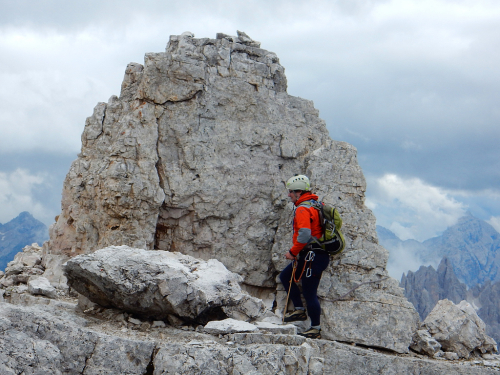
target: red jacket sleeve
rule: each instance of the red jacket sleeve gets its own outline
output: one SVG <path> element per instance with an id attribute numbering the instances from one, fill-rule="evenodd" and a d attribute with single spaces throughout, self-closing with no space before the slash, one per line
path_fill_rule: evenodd
<path id="1" fill-rule="evenodd" d="M 293 230 L 294 228 L 293 239 L 293 245 L 290 250 L 290 253 L 296 257 L 300 252 L 307 244 L 311 237 L 311 230 L 312 212 L 309 208 L 303 207 L 298 207 L 295 212 Z M 314 208 L 311 210 L 315 210 Z"/>

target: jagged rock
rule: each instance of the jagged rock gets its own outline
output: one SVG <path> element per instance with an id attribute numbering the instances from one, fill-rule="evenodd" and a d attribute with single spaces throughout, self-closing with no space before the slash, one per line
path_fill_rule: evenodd
<path id="1" fill-rule="evenodd" d="M 37 295 L 42 295 L 46 296 L 50 298 L 57 298 L 57 293 L 56 288 L 54 288 L 46 278 L 42 277 L 33 277 L 28 280 L 28 290 L 30 294 Z"/>
<path id="2" fill-rule="evenodd" d="M 443 350 L 456 353 L 462 358 L 468 358 L 475 351 L 482 353 L 492 353 L 497 351 L 496 343 L 492 338 L 486 335 L 484 322 L 479 318 L 471 305 L 467 302 L 463 301 L 456 305 L 451 301 L 445 299 L 438 302 L 435 307 L 428 316 L 423 323 L 423 327 L 441 344 Z"/>
<path id="3" fill-rule="evenodd" d="M 155 369 L 160 369 L 166 373 L 190 374 L 201 373 L 232 374 L 332 374 L 345 375 L 386 374 L 477 374 L 497 374 L 496 370 L 471 365 L 467 363 L 453 364 L 446 362 L 391 356 L 325 340 L 307 340 L 300 336 L 268 335 L 250 333 L 230 334 L 230 341 L 224 344 L 211 340 L 193 340 L 185 344 L 174 343 L 161 345 L 153 363 Z"/>
<path id="4" fill-rule="evenodd" d="M 476 308 L 478 316 L 486 323 L 486 333 L 496 341 L 500 342 L 500 282 L 493 283 L 488 279 L 482 284 L 476 285 L 468 290 L 466 285 L 458 280 L 450 260 L 445 257 L 441 261 L 436 272 L 432 266 L 422 267 L 416 272 L 409 271 L 407 275 L 403 274 L 400 285 L 405 289 L 405 294 L 409 301 L 413 303 L 423 321 L 439 300 L 448 299 L 456 304 L 465 299 Z M 485 247 L 495 246 L 478 235 L 479 230 L 473 230 L 477 225 L 465 226 L 459 223 L 459 228 L 470 230 L 465 239 L 475 238 Z M 462 232 L 452 227 L 447 235 L 447 241 L 456 245 L 459 241 L 451 234 L 462 236 Z M 489 225 L 478 219 L 473 218 L 469 215 L 461 220 L 467 222 L 477 222 L 479 228 L 488 229 Z M 388 238 L 390 238 L 384 227 L 377 230 Z M 472 267 L 474 273 L 477 267 Z M 498 232 L 493 238 L 498 237 Z M 463 269 L 463 264 L 458 266 Z M 463 244 L 457 247 L 463 248 Z M 489 255 L 486 259 L 492 259 Z M 491 234 L 490 230 L 486 233 Z"/>
<path id="5" fill-rule="evenodd" d="M 23 264 L 19 262 L 18 262 L 13 261 L 9 262 L 5 270 L 5 275 L 6 277 L 14 275 L 17 275 L 23 272 L 24 268 L 24 266 Z"/>
<path id="6" fill-rule="evenodd" d="M 71 167 L 63 187 L 62 210 L 55 225 L 50 230 L 50 242 L 44 245 L 45 276 L 53 283 L 65 283 L 59 270 L 61 256 L 70 257 L 113 245 L 125 245 L 138 248 L 176 251 L 203 259 L 218 259 L 231 271 L 241 275 L 245 284 L 257 290 L 276 289 L 275 275 L 288 264 L 282 255 L 291 244 L 290 218 L 293 208 L 289 205 L 284 183 L 294 173 L 303 173 L 311 177 L 315 192 L 326 201 L 335 205 L 343 216 L 347 247 L 343 255 L 325 272 L 320 291 L 323 301 L 323 337 L 381 347 L 400 352 L 407 352 L 412 336 L 418 325 L 418 317 L 413 307 L 405 298 L 396 281 L 391 279 L 363 286 L 351 294 L 347 301 L 327 302 L 341 296 L 360 282 L 379 280 L 386 277 L 387 251 L 377 244 L 374 215 L 364 205 L 365 180 L 356 158 L 356 149 L 347 143 L 333 141 L 312 102 L 286 94 L 287 80 L 276 54 L 262 49 L 243 32 L 236 37 L 218 34 L 217 39 L 195 38 L 190 35 L 171 36 L 165 53 L 147 53 L 144 66 L 134 63 L 127 65 L 120 97 L 113 96 L 107 103 L 99 103 L 86 122 L 82 138 L 82 151 Z M 284 306 L 276 304 L 277 311 L 283 311 Z"/>
<path id="7" fill-rule="evenodd" d="M 468 290 L 468 295 L 467 299 L 473 306 L 478 308 L 477 313 L 480 318 L 486 323 L 486 333 L 500 343 L 500 282 L 493 283 L 488 280 L 482 285 L 478 285 Z"/>
<path id="8" fill-rule="evenodd" d="M 489 375 L 498 374 L 498 369 L 485 367 L 485 361 L 455 363 L 443 361 L 425 360 L 403 356 L 388 355 L 377 351 L 325 340 L 310 340 L 294 335 L 247 333 L 230 334 L 221 339 L 202 333 L 179 330 L 171 327 L 159 328 L 147 333 L 125 328 L 115 329 L 120 335 L 113 334 L 113 329 L 109 325 L 121 326 L 117 323 L 108 322 L 105 329 L 75 312 L 76 304 L 54 305 L 55 300 L 44 299 L 52 303 L 46 306 L 30 307 L 0 303 L 0 373 L 4 374 L 99 374 L 165 374 L 169 373 L 188 374 L 258 374 L 269 375 L 293 373 L 298 375 L 335 373 L 339 375 L 384 374 L 428 374 Z M 498 361 L 488 360 L 488 364 L 498 365 Z M 29 296 L 39 302 L 43 299 Z"/>
<path id="9" fill-rule="evenodd" d="M 434 339 L 427 330 L 419 330 L 413 335 L 412 342 L 410 346 L 411 349 L 419 353 L 425 354 L 432 357 L 441 350 L 441 344 Z"/>
<path id="10" fill-rule="evenodd" d="M 16 254 L 14 258 L 13 262 L 21 264 L 27 267 L 34 267 L 41 264 L 42 249 L 36 242 L 31 245 L 25 246 L 22 251 Z"/>
<path id="11" fill-rule="evenodd" d="M 166 327 L 166 326 L 165 322 L 161 321 L 154 321 L 152 325 L 153 328 L 162 328 Z"/>
<path id="12" fill-rule="evenodd" d="M 245 322 L 229 318 L 221 321 L 211 321 L 206 324 L 204 328 L 205 332 L 213 334 L 227 334 L 239 332 L 251 332 L 258 331 L 258 327 L 256 325 Z"/>
<path id="13" fill-rule="evenodd" d="M 417 272 L 409 271 L 407 275 L 403 274 L 400 285 L 405 289 L 405 295 L 411 303 L 412 302 L 423 321 L 434 307 L 439 300 L 447 299 L 457 304 L 467 299 L 467 289 L 466 285 L 460 282 L 455 274 L 449 259 L 445 257 L 440 261 L 437 271 L 431 266 L 421 266 Z"/>
<path id="14" fill-rule="evenodd" d="M 41 308 L 15 306 L 5 303 L 0 303 L 0 374 L 80 374 L 84 373 L 93 374 L 103 373 L 112 374 L 144 374 L 151 359 L 151 354 L 154 348 L 154 343 L 104 335 L 84 328 L 86 321 L 76 316 L 61 312 L 55 315 Z"/>
<path id="15" fill-rule="evenodd" d="M 235 310 L 248 319 L 253 319 L 263 314 L 264 306 L 262 302 L 244 293 L 239 286 L 240 276 L 229 271 L 217 260 L 203 261 L 183 254 L 164 251 L 149 251 L 122 246 L 102 249 L 91 254 L 74 257 L 67 262 L 64 270 L 70 286 L 94 302 L 105 307 L 113 307 L 144 316 L 164 319 L 172 313 L 184 319 L 202 321 L 215 314 L 224 306 L 232 306 Z"/>
<path id="16" fill-rule="evenodd" d="M 0 286 L 8 287 L 22 283 L 27 284 L 29 279 L 42 275 L 44 273 L 44 269 L 41 263 L 41 255 L 42 257 L 41 248 L 35 243 L 24 247 L 22 252 L 17 253 L 12 261 L 8 263 L 8 265 L 5 270 L 5 274 L 0 279 Z"/>

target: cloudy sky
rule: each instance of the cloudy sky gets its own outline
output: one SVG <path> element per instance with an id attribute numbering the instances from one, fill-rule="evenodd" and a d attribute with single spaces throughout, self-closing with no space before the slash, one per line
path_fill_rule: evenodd
<path id="1" fill-rule="evenodd" d="M 130 62 L 143 62 L 144 53 L 164 51 L 169 35 L 190 31 L 197 37 L 214 37 L 218 31 L 233 35 L 240 29 L 262 44 L 262 48 L 276 52 L 286 70 L 290 94 L 313 100 L 333 139 L 347 141 L 357 147 L 359 160 L 368 182 L 367 205 L 374 210 L 379 224 L 390 229 L 402 239 L 424 240 L 438 234 L 468 210 L 500 229 L 500 75 L 500 3 L 496 0 L 354 0 L 307 1 L 221 0 L 162 1 L 96 0 L 78 1 L 56 0 L 0 0 L 0 223 L 6 223 L 26 209 L 49 226 L 60 211 L 60 198 L 63 179 L 80 148 L 80 137 L 86 120 L 97 103 L 118 94 L 126 65 Z"/>

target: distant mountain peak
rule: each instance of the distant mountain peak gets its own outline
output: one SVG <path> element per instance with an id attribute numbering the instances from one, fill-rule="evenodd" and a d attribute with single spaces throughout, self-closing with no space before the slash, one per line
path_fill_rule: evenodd
<path id="1" fill-rule="evenodd" d="M 35 219 L 32 214 L 27 211 L 24 211 L 22 212 L 13 220 L 18 219 L 22 220 L 31 219 Z"/>
<path id="2" fill-rule="evenodd" d="M 376 225 L 376 227 L 377 233 L 379 237 L 384 237 L 382 238 L 387 239 L 400 240 L 395 233 L 388 229 L 382 226 L 378 225 Z"/>
<path id="3" fill-rule="evenodd" d="M 34 218 L 32 214 L 26 211 L 22 212 L 15 218 L 3 225 L 0 224 L 0 228 L 2 233 L 0 237 L 0 270 L 2 270 L 6 267 L 7 263 L 11 261 L 17 253 L 21 251 L 24 246 L 37 242 L 41 246 L 44 241 L 48 240 L 48 229 L 43 223 Z"/>

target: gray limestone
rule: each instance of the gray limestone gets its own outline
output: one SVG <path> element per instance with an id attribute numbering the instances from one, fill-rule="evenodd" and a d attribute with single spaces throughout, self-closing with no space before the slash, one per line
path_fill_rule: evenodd
<path id="1" fill-rule="evenodd" d="M 144 374 L 151 359 L 151 354 L 154 347 L 153 343 L 120 338 L 105 335 L 84 328 L 86 323 L 82 318 L 64 313 L 53 314 L 56 310 L 45 310 L 41 308 L 15 306 L 0 302 L 0 374 L 7 374 L 121 374 Z"/>
<path id="2" fill-rule="evenodd" d="M 419 330 L 414 334 L 410 348 L 419 353 L 425 354 L 432 357 L 441 350 L 441 344 L 434 339 L 427 330 Z"/>
<path id="3" fill-rule="evenodd" d="M 229 318 L 219 321 L 212 321 L 207 323 L 204 328 L 205 332 L 213 334 L 228 334 L 238 332 L 251 332 L 258 331 L 258 327 L 256 325 L 242 321 L 237 320 Z"/>
<path id="4" fill-rule="evenodd" d="M 46 278 L 40 276 L 38 277 L 33 277 L 28 280 L 28 290 L 31 294 L 36 295 L 43 295 L 54 299 L 57 295 L 56 287 L 55 289 Z"/>
<path id="5" fill-rule="evenodd" d="M 17 253 L 12 261 L 8 263 L 4 274 L 0 276 L 0 287 L 11 287 L 22 283 L 26 284 L 30 279 L 38 277 L 44 273 L 44 268 L 41 264 L 42 256 L 42 249 L 35 243 L 31 245 L 25 246 L 21 252 Z"/>
<path id="6" fill-rule="evenodd" d="M 151 251 L 121 246 L 102 249 L 90 254 L 77 256 L 69 260 L 64 267 L 69 286 L 92 301 L 104 307 L 114 307 L 132 313 L 157 319 L 166 319 L 168 315 L 173 314 L 183 319 L 203 321 L 217 313 L 217 309 L 227 306 L 233 307 L 225 313 L 233 311 L 239 312 L 239 317 L 243 316 L 248 320 L 256 318 L 264 314 L 264 304 L 259 300 L 243 292 L 240 287 L 241 276 L 227 270 L 225 266 L 215 259 L 204 261 L 186 255 L 159 250 Z"/>
<path id="7" fill-rule="evenodd" d="M 467 302 L 463 301 L 456 305 L 451 301 L 445 299 L 438 302 L 434 308 L 424 321 L 422 326 L 429 331 L 432 337 L 440 343 L 444 351 L 456 353 L 461 358 L 469 358 L 471 354 L 476 351 L 480 353 L 493 353 L 497 351 L 496 342 L 486 334 L 484 322 L 479 318 L 471 305 Z"/>
<path id="8" fill-rule="evenodd" d="M 263 49 L 245 33 L 239 32 L 237 37 L 219 33 L 216 39 L 196 38 L 190 32 L 170 38 L 165 52 L 146 54 L 144 64 L 130 63 L 126 69 L 120 96 L 112 96 L 107 103 L 99 103 L 85 123 L 81 152 L 70 168 L 63 187 L 62 210 L 55 225 L 50 228 L 50 241 L 44 245 L 45 276 L 54 284 L 64 286 L 66 281 L 60 269 L 64 260 L 109 246 L 123 245 L 150 250 L 159 249 L 182 253 L 206 260 L 217 259 L 231 271 L 242 276 L 244 284 L 257 296 L 281 288 L 275 281 L 277 273 L 289 263 L 282 256 L 291 245 L 291 228 L 289 224 L 292 212 L 283 183 L 294 173 L 303 173 L 311 178 L 314 190 L 323 200 L 336 206 L 343 217 L 347 248 L 325 273 L 320 290 L 324 313 L 322 319 L 323 334 L 326 338 L 386 348 L 401 353 L 407 352 L 413 333 L 418 328 L 418 315 L 394 279 L 364 285 L 341 300 L 337 299 L 360 283 L 385 279 L 388 252 L 377 244 L 374 215 L 364 204 L 366 183 L 356 156 L 356 148 L 346 143 L 332 140 L 325 125 L 311 101 L 287 95 L 287 78 L 276 54 Z M 277 292 L 270 303 L 278 314 L 283 309 L 283 293 Z"/>
<path id="9" fill-rule="evenodd" d="M 498 356 L 490 355 L 470 361 L 452 361 L 425 359 L 409 355 L 397 355 L 326 340 L 310 340 L 300 336 L 274 333 L 236 333 L 221 336 L 182 330 L 162 325 L 149 329 L 146 321 L 127 327 L 120 322 L 105 318 L 107 310 L 94 315 L 77 313 L 76 302 L 63 307 L 49 303 L 49 305 L 18 306 L 7 303 L 0 303 L 0 374 L 149 374 L 270 374 L 334 374 L 339 375 L 364 374 L 413 374 L 417 375 L 460 374 L 488 375 L 497 374 L 500 363 Z M 29 296 L 38 301 L 42 299 Z"/>

